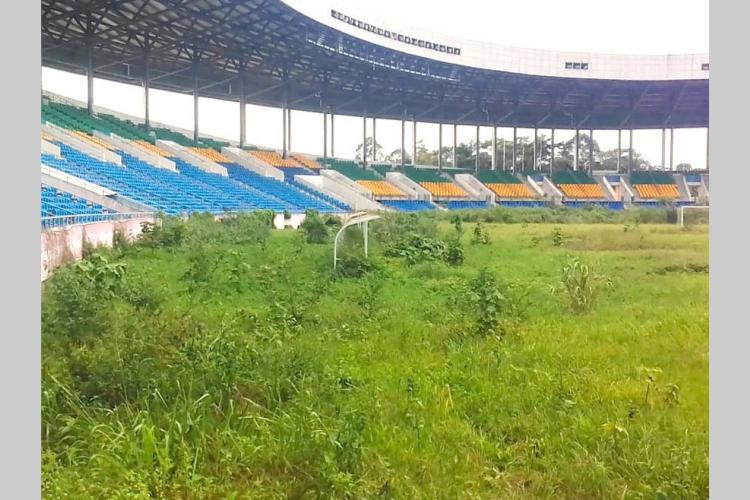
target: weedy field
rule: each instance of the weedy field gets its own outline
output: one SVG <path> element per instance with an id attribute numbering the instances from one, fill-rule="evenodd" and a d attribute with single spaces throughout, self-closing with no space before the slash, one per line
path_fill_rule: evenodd
<path id="1" fill-rule="evenodd" d="M 546 223 L 497 223 L 495 218 L 469 213 L 457 216 L 389 216 L 370 225 L 371 259 L 361 256 L 361 232 L 348 230 L 339 270 L 333 273 L 331 240 L 337 221 L 311 216 L 302 231 L 270 231 L 267 215 L 243 216 L 219 222 L 200 216 L 185 222 L 167 219 L 159 229 L 149 227 L 141 243 L 92 252 L 84 261 L 59 270 L 43 287 L 43 494 L 49 498 L 700 498 L 708 497 L 708 241 L 706 225 L 686 229 L 634 219 L 610 219 L 598 224 L 570 223 L 564 216 Z"/>

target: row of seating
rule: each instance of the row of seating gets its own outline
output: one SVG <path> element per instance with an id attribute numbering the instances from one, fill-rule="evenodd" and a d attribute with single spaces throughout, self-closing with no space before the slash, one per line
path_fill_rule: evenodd
<path id="1" fill-rule="evenodd" d="M 375 197 L 406 197 L 405 193 L 403 192 L 395 186 L 385 181 L 379 180 L 360 180 L 356 182 L 369 191 L 372 192 Z"/>
<path id="2" fill-rule="evenodd" d="M 209 148 L 193 147 L 189 147 L 188 150 L 193 153 L 208 160 L 218 163 L 230 163 L 231 159 L 228 158 L 221 153 L 213 149 Z"/>
<path id="3" fill-rule="evenodd" d="M 624 209 L 624 203 L 621 201 L 564 201 L 563 205 L 569 208 L 583 209 L 584 208 L 603 208 L 611 210 L 619 211 Z"/>
<path id="4" fill-rule="evenodd" d="M 430 210 L 434 210 L 435 206 L 427 200 L 383 200 L 379 202 L 385 206 L 399 211 L 408 212 L 418 212 Z"/>
<path id="5" fill-rule="evenodd" d="M 580 199 L 604 199 L 605 195 L 601 186 L 597 184 L 590 184 L 586 183 L 576 184 L 564 184 L 562 183 L 557 185 L 566 197 Z"/>
<path id="6" fill-rule="evenodd" d="M 540 200 L 498 200 L 496 203 L 500 206 L 508 208 L 536 208 L 547 207 L 548 203 L 544 201 Z"/>
<path id="7" fill-rule="evenodd" d="M 662 171 L 635 171 L 630 174 L 630 181 L 632 185 L 645 184 L 649 185 L 660 184 L 674 184 L 674 178 L 669 173 Z"/>
<path id="8" fill-rule="evenodd" d="M 460 187 L 450 182 L 443 181 L 439 182 L 420 182 L 419 184 L 435 196 L 446 198 L 463 198 L 468 197 L 468 194 Z"/>
<path id="9" fill-rule="evenodd" d="M 446 208 L 450 210 L 456 210 L 479 209 L 488 208 L 488 203 L 484 201 L 464 200 L 451 200 L 446 203 Z"/>
<path id="10" fill-rule="evenodd" d="M 289 184 L 317 199 L 319 199 L 335 207 L 340 211 L 344 212 L 351 211 L 351 207 L 345 203 L 312 188 L 302 183 L 292 179 L 285 181 Z"/>
<path id="11" fill-rule="evenodd" d="M 318 170 L 322 167 L 319 163 L 312 159 L 303 155 L 297 154 L 293 154 L 292 157 L 295 160 L 300 164 L 305 167 L 312 170 Z"/>
<path id="12" fill-rule="evenodd" d="M 528 186 L 519 182 L 519 183 L 508 184 L 504 183 L 486 183 L 485 185 L 499 197 L 504 198 L 534 198 L 534 195 Z"/>
<path id="13" fill-rule="evenodd" d="M 330 158 L 328 159 L 322 160 L 324 165 L 328 168 L 336 171 L 354 181 L 377 181 L 382 180 L 382 177 L 375 171 L 360 167 L 355 161 Z"/>
<path id="14" fill-rule="evenodd" d="M 281 155 L 274 151 L 256 150 L 258 151 L 250 151 L 250 154 L 262 161 L 274 167 L 298 167 L 301 165 L 296 161 L 289 158 L 284 159 Z"/>
<path id="15" fill-rule="evenodd" d="M 633 185 L 639 197 L 648 199 L 651 198 L 679 198 L 679 192 L 677 186 L 674 184 L 635 184 Z"/>
<path id="16" fill-rule="evenodd" d="M 311 190 L 300 189 L 299 184 L 292 182 L 282 182 L 273 178 L 265 177 L 235 163 L 221 163 L 227 170 L 230 178 L 252 188 L 269 194 L 291 205 L 293 210 L 298 212 L 313 209 L 322 212 L 332 212 L 348 210 L 347 206 L 329 197 L 323 198 L 323 193 L 316 193 L 320 196 L 314 195 Z"/>
<path id="17" fill-rule="evenodd" d="M 52 217 L 74 215 L 97 214 L 109 213 L 110 211 L 100 205 L 85 199 L 77 197 L 70 193 L 42 184 L 41 187 L 41 217 Z"/>

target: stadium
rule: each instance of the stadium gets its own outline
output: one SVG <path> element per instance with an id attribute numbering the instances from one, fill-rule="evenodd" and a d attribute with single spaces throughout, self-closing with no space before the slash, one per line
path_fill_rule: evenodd
<path id="1" fill-rule="evenodd" d="M 344 2 L 288 0 L 41 0 L 42 66 L 86 78 L 86 101 L 43 90 L 41 120 L 41 223 L 43 310 L 43 478 L 46 497 L 136 498 L 499 498 L 704 497 L 708 494 L 707 384 L 709 54 L 651 55 L 586 53 L 511 47 L 445 35 L 385 15 L 378 20 Z M 155 91 L 192 96 L 192 129 L 151 119 Z M 200 106 L 207 98 L 234 105 L 237 138 L 203 133 Z M 705 168 L 684 167 L 675 161 L 675 129 L 705 129 Z M 279 149 L 256 144 L 248 130 L 250 105 L 268 108 L 280 118 Z M 95 78 L 139 88 L 139 103 L 123 99 L 123 109 L 144 109 L 141 115 L 95 105 Z M 641 130 L 660 134 L 660 162 L 644 161 L 633 138 Z M 291 118 L 315 113 L 317 154 L 294 149 L 312 131 Z M 353 133 L 357 122 L 357 150 L 337 157 L 337 137 Z M 400 139 L 391 154 L 377 141 L 387 122 Z M 421 130 L 431 131 L 432 150 L 417 139 Z M 617 146 L 607 150 L 596 141 L 606 134 Z M 471 131 L 469 142 L 459 142 L 459 130 Z"/>

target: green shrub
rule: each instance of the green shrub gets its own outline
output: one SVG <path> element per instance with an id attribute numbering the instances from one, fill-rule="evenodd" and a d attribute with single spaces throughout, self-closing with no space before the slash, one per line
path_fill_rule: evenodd
<path id="1" fill-rule="evenodd" d="M 474 228 L 473 233 L 472 244 L 488 245 L 490 242 L 489 234 L 481 222 L 477 222 Z"/>
<path id="2" fill-rule="evenodd" d="M 591 266 L 582 262 L 576 257 L 574 257 L 562 267 L 562 283 L 567 293 L 571 308 L 574 313 L 581 314 L 590 312 L 594 305 L 596 299 L 601 291 L 602 285 L 611 286 L 611 282 L 606 277 L 595 272 Z"/>
<path id="3" fill-rule="evenodd" d="M 330 236 L 329 227 L 324 220 L 320 217 L 316 211 L 307 211 L 305 219 L 300 226 L 307 242 L 314 244 L 321 244 L 329 242 Z"/>

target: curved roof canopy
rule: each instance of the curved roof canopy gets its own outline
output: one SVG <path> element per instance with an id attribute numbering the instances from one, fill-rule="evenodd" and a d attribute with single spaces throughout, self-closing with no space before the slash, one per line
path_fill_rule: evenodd
<path id="1" fill-rule="evenodd" d="M 239 101 L 242 75 L 247 103 L 280 107 L 285 101 L 290 108 L 311 111 L 333 110 L 339 114 L 462 124 L 554 128 L 610 129 L 627 128 L 700 127 L 708 126 L 708 78 L 672 80 L 624 80 L 543 76 L 477 68 L 419 56 L 364 40 L 304 15 L 279 0 L 42 0 L 42 41 L 43 65 L 85 74 L 91 52 L 95 76 L 122 82 L 140 84 L 149 72 L 151 88 L 191 93 L 197 84 L 201 96 Z"/>

